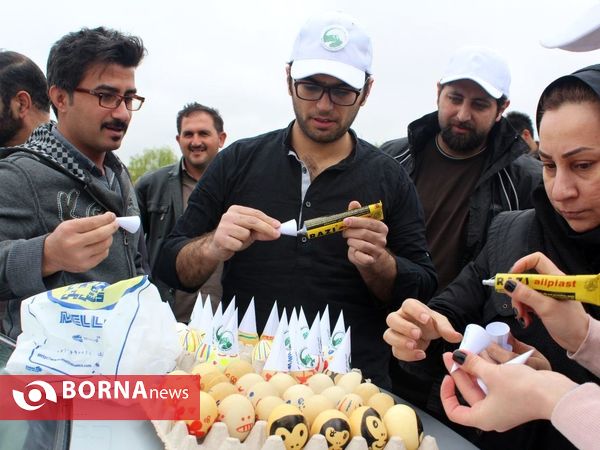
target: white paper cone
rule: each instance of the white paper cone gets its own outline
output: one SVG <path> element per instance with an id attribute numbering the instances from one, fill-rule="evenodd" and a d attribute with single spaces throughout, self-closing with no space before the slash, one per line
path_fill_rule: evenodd
<path id="1" fill-rule="evenodd" d="M 133 234 L 137 232 L 140 226 L 141 221 L 139 216 L 124 216 L 122 217 L 116 217 L 116 220 L 120 227 Z"/>
<path id="2" fill-rule="evenodd" d="M 341 344 L 343 340 L 345 333 L 345 326 L 343 314 L 343 311 L 341 311 L 331 336 L 329 343 L 329 349 L 337 349 Z"/>
<path id="3" fill-rule="evenodd" d="M 275 301 L 272 308 L 264 328 L 261 335 L 261 339 L 267 338 L 271 339 L 275 336 L 278 326 L 279 322 L 278 313 L 277 302 Z"/>
<path id="4" fill-rule="evenodd" d="M 282 235 L 293 236 L 297 236 L 298 232 L 297 223 L 295 219 L 293 219 L 288 221 L 281 224 L 280 228 L 280 232 Z"/>
<path id="5" fill-rule="evenodd" d="M 327 304 L 324 310 L 320 320 L 320 325 L 321 347 L 321 354 L 325 357 L 327 356 L 329 345 L 329 341 L 331 336 L 330 329 L 330 322 L 328 306 Z"/>
<path id="6" fill-rule="evenodd" d="M 506 323 L 502 322 L 492 322 L 486 326 L 485 330 L 493 341 L 501 346 L 508 351 L 512 351 L 512 347 L 508 343 L 508 339 L 510 332 L 510 327 Z"/>
<path id="7" fill-rule="evenodd" d="M 468 351 L 472 353 L 478 354 L 491 344 L 492 340 L 484 328 L 476 324 L 469 324 L 466 328 L 459 349 Z M 458 367 L 455 363 L 449 373 L 453 373 Z"/>
<path id="8" fill-rule="evenodd" d="M 272 343 L 271 351 L 267 359 L 263 368 L 264 370 L 288 372 L 291 364 L 291 353 L 286 348 L 285 341 L 289 335 L 289 331 L 285 308 L 284 310 Z"/>
<path id="9" fill-rule="evenodd" d="M 336 350 L 328 366 L 328 370 L 335 373 L 348 373 L 351 369 L 351 331 L 350 327 L 349 327 L 343 338 L 341 343 Z"/>
<path id="10" fill-rule="evenodd" d="M 307 338 L 307 347 L 311 354 L 316 355 L 321 355 L 321 348 L 320 325 L 320 321 L 319 314 L 317 311 L 317 314 L 310 329 L 309 334 Z"/>
<path id="11" fill-rule="evenodd" d="M 254 302 L 254 298 L 252 298 L 239 326 L 239 332 L 244 334 L 251 335 L 257 334 L 256 323 L 256 318 Z"/>

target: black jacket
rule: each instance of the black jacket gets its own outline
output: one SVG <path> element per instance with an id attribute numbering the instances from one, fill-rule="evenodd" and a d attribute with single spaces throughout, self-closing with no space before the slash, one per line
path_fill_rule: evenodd
<path id="1" fill-rule="evenodd" d="M 463 256 L 462 267 L 474 259 L 483 247 L 487 238 L 487 231 L 492 220 L 499 212 L 527 209 L 532 207 L 530 196 L 532 191 L 541 181 L 541 163 L 527 154 L 530 149 L 503 117 L 492 129 L 488 141 L 489 154 L 482 173 L 470 201 L 466 240 L 466 251 Z M 397 159 L 405 168 L 413 180 L 422 162 L 422 151 L 427 142 L 440 131 L 437 112 L 433 112 L 411 123 L 408 128 L 408 138 L 402 138 L 386 142 L 381 146 L 381 150 Z"/>

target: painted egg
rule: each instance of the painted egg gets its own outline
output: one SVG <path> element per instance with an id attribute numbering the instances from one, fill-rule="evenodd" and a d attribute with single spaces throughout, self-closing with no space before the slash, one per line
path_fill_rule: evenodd
<path id="1" fill-rule="evenodd" d="M 289 388 L 297 384 L 293 377 L 286 373 L 276 373 L 268 380 L 270 384 L 271 383 L 276 387 L 279 396 L 283 396 L 283 393 Z"/>
<path id="2" fill-rule="evenodd" d="M 352 436 L 362 436 L 366 441 L 369 450 L 382 450 L 386 445 L 388 438 L 387 430 L 380 416 L 375 409 L 367 406 L 363 406 L 354 410 L 350 416 L 349 420 L 352 434 Z"/>
<path id="3" fill-rule="evenodd" d="M 333 409 L 327 409 L 329 410 L 322 411 L 315 419 L 311 427 L 311 436 L 315 434 L 320 434 L 324 436 L 327 442 L 328 450 L 343 450 L 349 443 L 351 439 L 351 431 L 348 419 L 344 414 L 337 410 Z"/>
<path id="4" fill-rule="evenodd" d="M 352 371 L 342 375 L 341 377 L 337 379 L 335 384 L 345 389 L 347 393 L 352 393 L 356 387 L 360 384 L 362 380 L 362 376 L 361 372 L 357 371 Z"/>
<path id="5" fill-rule="evenodd" d="M 262 381 L 253 385 L 248 391 L 246 395 L 256 409 L 257 403 L 263 398 L 267 396 L 277 396 L 278 394 L 277 390 L 273 385 L 266 381 Z"/>
<path id="6" fill-rule="evenodd" d="M 285 403 L 280 397 L 276 396 L 266 396 L 261 399 L 257 404 L 255 408 L 257 420 L 267 421 L 270 414 L 275 407 Z"/>
<path id="7" fill-rule="evenodd" d="M 331 400 L 323 395 L 319 394 L 316 394 L 312 396 L 305 399 L 304 410 L 303 408 L 302 412 L 307 420 L 308 425 L 311 426 L 318 415 L 325 410 L 330 409 L 335 409 L 335 404 Z"/>
<path id="8" fill-rule="evenodd" d="M 394 399 L 390 395 L 386 393 L 381 392 L 371 396 L 367 402 L 366 401 L 367 406 L 372 407 L 379 413 L 380 417 L 384 417 L 386 413 L 395 403 Z"/>
<path id="9" fill-rule="evenodd" d="M 308 370 L 295 371 L 291 371 L 290 374 L 297 382 L 302 384 L 306 384 L 309 378 L 318 372 L 314 369 L 306 369 Z"/>
<path id="10" fill-rule="evenodd" d="M 403 404 L 400 404 L 390 407 L 382 419 L 388 431 L 389 437 L 398 436 L 403 440 L 407 450 L 415 450 L 419 447 L 424 435 L 422 423 L 419 417 L 413 408 Z"/>
<path id="11" fill-rule="evenodd" d="M 240 377 L 248 373 L 254 373 L 254 370 L 251 364 L 245 361 L 241 360 L 234 360 L 225 368 L 224 372 L 225 376 L 229 379 L 232 384 L 236 383 Z"/>
<path id="12" fill-rule="evenodd" d="M 289 387 L 284 393 L 282 397 L 284 401 L 299 408 L 301 412 L 304 408 L 306 399 L 314 395 L 314 393 L 311 388 L 305 385 L 300 384 L 296 384 Z"/>
<path id="13" fill-rule="evenodd" d="M 200 418 L 196 420 L 186 420 L 185 422 L 190 434 L 200 437 L 204 437 L 208 432 L 218 417 L 218 411 L 216 402 L 211 395 L 201 391 L 200 394 L 199 408 Z"/>
<path id="14" fill-rule="evenodd" d="M 224 374 L 220 372 L 212 372 L 200 377 L 200 386 L 201 390 L 207 392 L 209 389 L 217 384 L 224 382 L 229 382 L 228 378 Z"/>
<path id="15" fill-rule="evenodd" d="M 253 373 L 249 373 L 240 377 L 235 385 L 237 389 L 238 393 L 243 394 L 241 395 L 246 395 L 250 388 L 255 384 L 264 380 L 259 374 Z"/>
<path id="16" fill-rule="evenodd" d="M 267 430 L 270 435 L 280 435 L 287 450 L 299 450 L 307 443 L 309 436 L 309 432 L 306 420 L 298 408 L 292 405 L 284 403 L 274 408 L 269 416 L 267 424 Z"/>
<path id="17" fill-rule="evenodd" d="M 321 395 L 323 395 L 327 397 L 331 400 L 334 405 L 337 405 L 338 403 L 347 393 L 344 389 L 338 386 L 331 386 L 331 387 L 324 389 L 321 393 Z"/>
<path id="18" fill-rule="evenodd" d="M 236 387 L 229 382 L 221 382 L 212 386 L 206 392 L 212 396 L 215 400 L 217 404 L 220 404 L 221 400 L 228 396 L 232 394 L 237 393 Z"/>
<path id="19" fill-rule="evenodd" d="M 337 409 L 345 414 L 349 417 L 352 412 L 359 407 L 363 405 L 363 400 L 359 395 L 350 393 L 343 396 L 340 400 L 336 406 L 336 410 Z"/>
<path id="20" fill-rule="evenodd" d="M 364 383 L 360 383 L 353 391 L 353 393 L 358 394 L 362 398 L 364 403 L 366 404 L 370 397 L 380 392 L 380 390 L 375 384 L 368 382 Z"/>
<path id="21" fill-rule="evenodd" d="M 222 400 L 217 407 L 219 413 L 218 420 L 226 424 L 230 436 L 237 438 L 242 442 L 250 432 L 255 422 L 255 412 L 250 401 L 241 394 L 232 394 Z"/>
<path id="22" fill-rule="evenodd" d="M 312 376 L 308 379 L 306 384 L 316 393 L 314 394 L 319 394 L 325 389 L 329 387 L 334 386 L 333 380 L 328 376 L 322 373 L 317 373 Z"/>
<path id="23" fill-rule="evenodd" d="M 186 351 L 192 353 L 196 352 L 196 351 L 201 344 L 204 339 L 205 333 L 198 330 L 190 329 L 186 328 L 182 328 L 178 333 L 179 342 L 182 348 Z"/>
<path id="24" fill-rule="evenodd" d="M 221 373 L 217 365 L 212 363 L 208 363 L 204 362 L 204 363 L 195 364 L 191 371 L 192 374 L 196 374 L 202 376 L 200 377 L 207 375 L 207 374 L 212 372 Z"/>
<path id="25" fill-rule="evenodd" d="M 266 361 L 271 351 L 272 344 L 272 340 L 263 339 L 256 344 L 253 349 L 252 356 L 252 360 L 253 362 L 257 361 L 262 362 Z"/>

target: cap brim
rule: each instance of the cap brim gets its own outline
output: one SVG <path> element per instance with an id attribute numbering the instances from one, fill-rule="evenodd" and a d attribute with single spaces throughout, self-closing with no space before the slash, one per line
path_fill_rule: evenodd
<path id="1" fill-rule="evenodd" d="M 540 40 L 540 44 L 547 48 L 558 48 L 575 52 L 582 52 L 600 49 L 600 4 L 595 4 L 575 21 L 569 25 L 566 29 Z"/>
<path id="2" fill-rule="evenodd" d="M 303 60 L 294 60 L 291 67 L 291 75 L 293 79 L 302 79 L 319 74 L 330 75 L 346 83 L 356 89 L 362 89 L 364 85 L 366 76 L 364 72 L 352 66 L 336 61 L 321 59 L 307 59 Z"/>
<path id="3" fill-rule="evenodd" d="M 501 91 L 495 88 L 490 84 L 483 80 L 477 77 L 466 74 L 462 74 L 458 75 L 452 76 L 447 76 L 439 80 L 441 85 L 455 81 L 466 79 L 473 81 L 479 85 L 491 96 L 496 99 L 499 99 L 503 94 Z"/>

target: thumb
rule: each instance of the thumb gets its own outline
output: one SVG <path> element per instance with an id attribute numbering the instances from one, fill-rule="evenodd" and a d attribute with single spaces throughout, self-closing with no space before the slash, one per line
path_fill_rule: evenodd
<path id="1" fill-rule="evenodd" d="M 491 367 L 497 366 L 485 360 L 476 354 L 468 352 L 469 351 L 459 349 L 454 351 L 452 355 L 453 360 L 460 368 L 462 370 L 485 381 Z"/>
<path id="2" fill-rule="evenodd" d="M 348 210 L 351 210 L 361 208 L 361 204 L 357 201 L 353 200 L 352 202 L 351 200 L 348 206 Z"/>
<path id="3" fill-rule="evenodd" d="M 455 330 L 447 318 L 441 314 L 435 313 L 432 318 L 433 318 L 433 325 L 435 329 L 441 338 L 448 342 L 453 343 L 457 343 L 461 342 L 463 336 Z"/>

